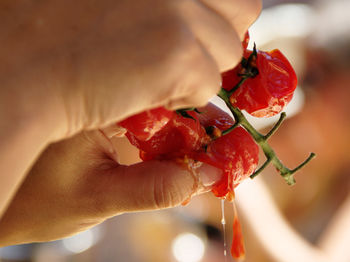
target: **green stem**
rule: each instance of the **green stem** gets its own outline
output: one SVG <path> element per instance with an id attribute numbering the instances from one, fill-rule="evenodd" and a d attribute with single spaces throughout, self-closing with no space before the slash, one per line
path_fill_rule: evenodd
<path id="1" fill-rule="evenodd" d="M 235 124 L 231 126 L 231 127 L 227 129 L 222 132 L 222 135 L 226 135 L 232 131 L 239 125 L 238 122 L 235 122 Z"/>
<path id="2" fill-rule="evenodd" d="M 298 166 L 292 170 L 290 171 L 293 173 L 294 173 L 299 170 L 303 167 L 309 162 L 316 156 L 316 154 L 312 152 L 313 153 L 310 153 L 309 157 L 303 162 Z"/>
<path id="3" fill-rule="evenodd" d="M 255 141 L 260 147 L 268 160 L 251 176 L 254 177 L 257 175 L 271 162 L 280 173 L 289 185 L 295 184 L 295 180 L 293 174 L 309 162 L 315 155 L 314 153 L 311 153 L 309 157 L 301 164 L 297 167 L 295 169 L 291 170 L 285 167 L 267 141 L 270 136 L 275 132 L 282 122 L 285 117 L 285 113 L 282 113 L 279 120 L 267 135 L 263 135 L 256 130 L 248 121 L 243 114 L 239 109 L 231 105 L 229 101 L 229 92 L 222 88 L 219 92 L 218 95 L 225 103 L 232 113 L 234 117 L 236 122 L 235 127 L 239 125 L 246 129 L 248 133 L 252 136 Z"/>
<path id="4" fill-rule="evenodd" d="M 240 81 L 229 91 L 227 91 L 227 96 L 230 97 L 245 81 L 249 78 L 254 78 L 259 72 L 257 68 L 251 64 L 253 60 L 256 60 L 257 56 L 256 44 L 254 42 L 254 46 L 253 51 L 248 58 L 249 59 L 242 58 L 241 63 L 242 69 L 244 69 L 244 74 L 239 75 L 241 76 L 241 77 Z"/>
<path id="5" fill-rule="evenodd" d="M 280 126 L 285 118 L 286 118 L 286 113 L 284 112 L 282 112 L 278 121 L 273 127 L 265 136 L 265 138 L 266 140 L 270 138 L 276 131 Z"/>
<path id="6" fill-rule="evenodd" d="M 229 91 L 226 93 L 228 93 L 228 97 L 230 97 L 243 83 L 250 77 L 243 76 L 239 82 Z"/>
<path id="7" fill-rule="evenodd" d="M 262 172 L 267 166 L 271 161 L 273 159 L 267 159 L 263 165 L 250 176 L 251 180 L 252 179 Z"/>
<path id="8" fill-rule="evenodd" d="M 236 122 L 235 125 L 240 125 L 244 127 L 252 136 L 256 142 L 263 140 L 264 140 L 264 136 L 262 134 L 255 130 L 255 128 L 250 124 L 241 111 L 237 108 L 232 106 L 229 101 L 228 92 L 224 89 L 223 88 L 219 91 L 218 95 L 225 103 L 230 110 L 233 115 Z"/>

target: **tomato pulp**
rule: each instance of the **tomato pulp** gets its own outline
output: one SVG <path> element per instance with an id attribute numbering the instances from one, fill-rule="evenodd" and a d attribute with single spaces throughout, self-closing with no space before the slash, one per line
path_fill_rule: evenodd
<path id="1" fill-rule="evenodd" d="M 132 126 L 129 122 L 134 121 L 140 117 L 137 115 L 129 119 L 123 120 L 123 125 L 128 131 L 126 135 L 130 142 L 140 149 L 140 156 L 143 161 L 158 159 L 156 160 L 162 160 L 166 159 L 170 160 L 189 159 L 206 163 L 216 167 L 223 171 L 223 177 L 221 181 L 213 187 L 212 192 L 218 197 L 231 199 L 235 187 L 246 178 L 253 173 L 257 166 L 259 149 L 256 143 L 246 130 L 241 127 L 237 127 L 232 131 L 226 135 L 212 138 L 207 132 L 208 129 L 213 128 L 223 131 L 231 127 L 234 123 L 233 119 L 226 113 L 211 103 L 205 107 L 199 109 L 200 113 L 193 111 L 187 113 L 193 118 L 187 118 L 175 113 L 161 129 L 145 140 L 143 134 L 141 137 L 133 131 L 129 131 L 128 126 Z M 151 118 L 159 119 L 160 117 L 155 116 L 155 110 Z M 164 111 L 156 111 L 163 115 Z M 142 113 L 145 118 L 147 114 Z"/>

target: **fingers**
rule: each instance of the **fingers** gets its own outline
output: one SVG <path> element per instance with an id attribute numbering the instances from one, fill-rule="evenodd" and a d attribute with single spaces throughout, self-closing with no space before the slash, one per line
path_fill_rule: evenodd
<path id="1" fill-rule="evenodd" d="M 179 1 L 179 8 L 182 18 L 188 25 L 197 42 L 197 46 L 200 50 L 200 55 L 192 55 L 193 60 L 182 64 L 186 70 L 177 78 L 174 90 L 180 90 L 177 97 L 173 96 L 167 104 L 167 108 L 171 109 L 175 109 L 194 106 L 204 106 L 212 96 L 218 92 L 221 84 L 220 72 L 234 67 L 241 60 L 241 40 L 250 25 L 257 17 L 261 9 L 261 2 L 258 0 L 224 0 L 220 1 L 212 0 L 204 0 L 201 5 L 198 1 Z M 192 54 L 187 48 L 186 52 Z M 180 85 L 180 89 L 175 87 Z"/>
<path id="2" fill-rule="evenodd" d="M 193 174 L 186 169 L 173 162 L 167 161 L 148 161 L 129 166 L 119 166 L 108 171 L 108 173 L 103 175 L 100 180 L 103 185 L 103 189 L 98 196 L 99 209 L 103 208 L 103 212 L 109 215 L 114 215 L 118 213 L 148 210 L 154 210 L 168 208 L 176 206 L 191 198 L 193 195 L 209 191 L 212 185 L 221 179 L 221 171 L 213 167 L 204 164 L 196 171 L 197 175 Z M 107 184 L 102 181 L 103 177 L 109 179 Z"/>
<path id="3" fill-rule="evenodd" d="M 71 135 L 83 130 L 101 128 L 147 109 L 163 106 L 173 109 L 182 107 L 203 106 L 220 90 L 220 72 L 232 68 L 239 62 L 242 53 L 241 38 L 249 25 L 256 17 L 261 5 L 258 0 L 183 0 L 163 1 L 159 0 L 145 1 L 140 0 L 137 5 L 131 1 L 124 1 L 113 8 L 103 5 L 103 16 L 92 13 L 89 25 L 80 24 L 81 41 L 67 39 L 68 43 L 79 43 L 67 51 L 61 64 L 64 77 L 62 84 L 64 99 L 64 111 L 70 112 L 66 124 Z M 92 30 L 90 24 L 95 24 Z M 130 11 L 133 15 L 127 15 Z M 72 18 L 73 21 L 81 21 Z"/>
<path id="4" fill-rule="evenodd" d="M 166 106 L 168 109 L 173 110 L 181 108 L 191 107 L 195 106 L 198 107 L 206 105 L 211 98 L 218 93 L 221 85 L 221 78 L 219 69 L 215 60 L 202 45 L 198 44 L 191 50 L 195 49 L 192 53 L 191 58 L 186 61 L 178 75 L 178 77 L 173 78 L 173 86 L 175 90 L 185 88 L 186 91 L 180 92 L 169 101 Z"/>
<path id="5" fill-rule="evenodd" d="M 142 162 L 128 166 L 119 164 L 116 158 L 110 156 L 111 144 L 120 146 L 120 143 L 114 143 L 103 133 L 99 131 L 90 131 L 56 145 L 56 149 L 53 153 L 61 152 L 66 160 L 64 167 L 69 166 L 69 170 L 62 174 L 62 170 L 56 166 L 59 181 L 68 180 L 69 187 L 76 201 L 80 202 L 79 207 L 85 215 L 99 218 L 99 219 L 127 212 L 154 210 L 173 207 L 179 205 L 193 196 L 211 190 L 211 186 L 221 180 L 222 171 L 214 167 L 204 164 L 190 172 L 187 168 L 172 161 L 150 161 Z M 55 160 L 47 163 L 55 168 Z"/>
<path id="6" fill-rule="evenodd" d="M 233 27 L 220 15 L 209 8 L 195 1 L 181 1 L 181 5 L 179 5 L 181 14 L 198 40 L 212 56 L 215 60 L 221 72 L 227 70 L 235 66 L 239 61 L 241 57 L 241 47 L 240 40 L 234 27 Z"/>
<path id="7" fill-rule="evenodd" d="M 246 31 L 247 31 L 249 27 L 257 18 L 261 12 L 262 4 L 261 0 L 219 0 L 221 1 L 213 0 L 200 0 L 204 3 L 210 8 L 214 10 L 223 17 L 234 27 L 240 38 L 242 41 Z"/>

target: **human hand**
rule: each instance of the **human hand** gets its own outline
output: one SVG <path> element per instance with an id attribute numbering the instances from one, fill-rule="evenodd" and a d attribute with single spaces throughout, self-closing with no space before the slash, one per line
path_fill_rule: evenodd
<path id="1" fill-rule="evenodd" d="M 195 194 L 203 193 L 209 190 L 213 184 L 221 179 L 221 171 L 210 166 L 204 165 L 198 170 L 199 176 L 197 177 L 186 169 L 171 161 L 152 161 L 139 163 L 128 166 L 118 164 L 117 159 L 115 138 L 109 139 L 105 133 L 100 131 L 84 132 L 64 141 L 53 144 L 43 153 L 31 170 L 5 213 L 0 221 L 0 246 L 10 245 L 31 242 L 49 241 L 65 237 L 79 232 L 102 222 L 109 217 L 128 212 L 161 209 L 178 205 Z M 116 148 L 122 155 L 123 150 Z"/>
<path id="2" fill-rule="evenodd" d="M 172 108 L 203 105 L 218 91 L 220 84 L 220 72 L 234 66 L 241 58 L 241 46 L 240 41 L 248 27 L 256 19 L 262 4 L 257 0 L 165 0 L 149 0 L 87 1 L 49 0 L 44 3 L 33 1 L 20 2 L 7 0 L 2 2 L 0 9 L 2 24 L 0 35 L 1 48 L 0 53 L 0 74 L 5 92 L 10 98 L 8 108 L 20 108 L 27 115 L 45 118 L 45 126 L 56 126 L 51 140 L 58 140 L 75 134 L 84 129 L 93 129 L 104 126 L 141 111 L 162 105 Z"/>

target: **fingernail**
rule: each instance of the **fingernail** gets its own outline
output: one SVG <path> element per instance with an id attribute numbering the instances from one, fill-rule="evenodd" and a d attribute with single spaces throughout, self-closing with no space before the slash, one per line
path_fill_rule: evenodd
<path id="1" fill-rule="evenodd" d="M 207 164 L 203 163 L 198 169 L 197 171 L 199 175 L 199 179 L 203 187 L 199 189 L 199 193 L 202 193 L 210 191 L 215 184 L 219 182 L 222 178 L 223 174 L 222 175 L 222 170 Z"/>
<path id="2" fill-rule="evenodd" d="M 102 129 L 100 130 L 110 139 L 114 137 L 123 137 L 127 131 L 126 129 L 122 127 L 115 124 Z"/>

